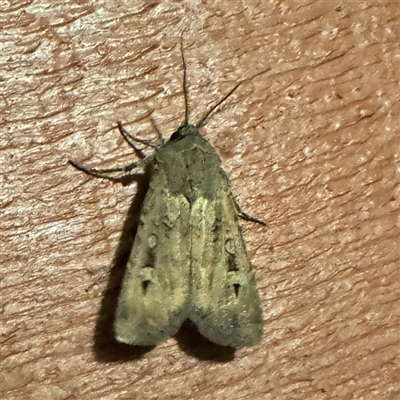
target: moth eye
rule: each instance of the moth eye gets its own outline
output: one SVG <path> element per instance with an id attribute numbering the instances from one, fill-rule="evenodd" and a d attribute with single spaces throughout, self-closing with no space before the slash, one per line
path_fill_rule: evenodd
<path id="1" fill-rule="evenodd" d="M 241 287 L 241 285 L 239 284 L 233 284 L 234 292 L 236 297 L 240 296 L 239 295 L 239 290 Z"/>
<path id="2" fill-rule="evenodd" d="M 144 280 L 146 281 L 142 281 L 142 286 L 143 294 L 146 294 L 149 286 L 151 282 L 150 280 Z"/>
<path id="3" fill-rule="evenodd" d="M 157 245 L 157 239 L 156 235 L 153 234 L 149 236 L 148 241 L 149 248 L 152 249 Z"/>

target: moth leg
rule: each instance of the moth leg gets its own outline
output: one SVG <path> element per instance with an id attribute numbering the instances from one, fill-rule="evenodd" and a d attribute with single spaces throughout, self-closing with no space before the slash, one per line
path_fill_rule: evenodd
<path id="1" fill-rule="evenodd" d="M 89 175 L 96 177 L 103 178 L 116 182 L 120 182 L 125 176 L 129 174 L 130 171 L 136 168 L 143 166 L 144 162 L 135 162 L 123 167 L 119 167 L 106 169 L 93 169 L 82 166 L 84 165 L 79 164 L 72 160 L 68 160 L 68 163 L 77 169 Z M 122 172 L 125 174 L 120 177 L 116 177 L 108 174 L 115 172 Z"/>
<path id="2" fill-rule="evenodd" d="M 235 207 L 236 208 L 238 217 L 244 220 L 261 224 L 261 225 L 266 226 L 266 223 L 263 221 L 257 218 L 251 216 L 244 212 L 238 203 L 235 197 L 234 196 L 233 200 Z M 223 177 L 224 175 L 226 181 L 229 182 L 229 178 L 227 174 L 222 169 Z"/>
<path id="3" fill-rule="evenodd" d="M 152 148 L 157 148 L 158 146 L 151 143 L 151 142 L 144 139 L 141 139 L 134 136 L 126 130 L 124 126 L 122 125 L 121 121 L 117 121 L 118 127 L 121 134 L 125 140 L 134 150 L 138 150 L 134 144 L 133 142 L 138 142 Z"/>
<path id="4" fill-rule="evenodd" d="M 165 143 L 164 137 L 163 139 L 162 133 L 155 122 L 153 118 L 151 116 L 151 120 L 154 130 L 155 128 L 156 134 L 157 132 L 158 139 L 162 145 L 163 144 Z"/>
<path id="5" fill-rule="evenodd" d="M 238 212 L 238 217 L 244 220 L 261 224 L 261 225 L 266 226 L 266 223 L 263 221 L 257 218 L 251 216 L 246 213 L 242 210 L 240 206 L 237 202 L 235 198 L 234 201 L 236 208 Z"/>
<path id="6" fill-rule="evenodd" d="M 238 215 L 238 216 L 244 220 L 257 223 L 262 225 L 265 226 L 266 226 L 266 224 L 265 222 L 261 220 L 251 216 L 241 211 Z"/>

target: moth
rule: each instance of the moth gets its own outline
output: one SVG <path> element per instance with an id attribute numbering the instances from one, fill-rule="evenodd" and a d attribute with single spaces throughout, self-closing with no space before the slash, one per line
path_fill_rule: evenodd
<path id="1" fill-rule="evenodd" d="M 232 193 L 229 178 L 221 167 L 220 158 L 208 141 L 200 134 L 199 130 L 211 113 L 216 109 L 243 83 L 265 72 L 264 70 L 250 78 L 241 81 L 220 100 L 194 125 L 190 123 L 186 79 L 187 73 L 182 41 L 181 50 L 183 69 L 183 90 L 185 102 L 185 121 L 166 142 L 160 134 L 158 145 L 131 135 L 118 121 L 119 130 L 126 141 L 136 150 L 136 141 L 155 148 L 154 154 L 124 167 L 105 169 L 89 169 L 69 159 L 74 167 L 90 175 L 116 181 L 115 172 L 127 177 L 135 168 L 143 168 L 150 173 L 151 179 L 141 210 L 139 224 L 123 280 L 114 322 L 114 330 L 117 341 L 138 346 L 154 346 L 177 333 L 184 320 L 189 319 L 196 324 L 200 333 L 212 342 L 235 349 L 256 344 L 261 339 L 263 331 L 262 309 L 253 271 L 238 222 L 238 217 L 266 225 L 261 221 L 248 215 L 241 210 Z"/>

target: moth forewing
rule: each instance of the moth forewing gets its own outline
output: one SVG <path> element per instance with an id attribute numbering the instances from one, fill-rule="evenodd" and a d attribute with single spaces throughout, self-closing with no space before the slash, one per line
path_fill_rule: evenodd
<path id="1" fill-rule="evenodd" d="M 168 188 L 166 181 L 165 170 L 158 170 L 156 166 L 141 212 L 140 221 L 127 266 L 119 299 L 114 326 L 115 335 L 118 340 L 125 343 L 144 346 L 156 344 L 175 334 L 184 320 L 187 316 L 187 306 L 190 294 L 190 286 L 189 277 L 190 267 L 189 204 L 182 194 L 172 194 Z M 179 242 L 179 251 L 170 251 Z"/>
<path id="2" fill-rule="evenodd" d="M 220 184 L 213 201 L 204 201 L 200 199 L 192 206 L 191 215 L 192 233 L 196 236 L 195 245 L 192 249 L 192 304 L 190 318 L 198 326 L 199 332 L 213 342 L 225 346 L 237 348 L 256 344 L 262 338 L 263 324 L 261 306 L 254 275 L 242 237 L 237 218 L 237 213 L 233 198 L 229 189 L 229 183 L 224 179 L 224 174 L 220 174 Z"/>

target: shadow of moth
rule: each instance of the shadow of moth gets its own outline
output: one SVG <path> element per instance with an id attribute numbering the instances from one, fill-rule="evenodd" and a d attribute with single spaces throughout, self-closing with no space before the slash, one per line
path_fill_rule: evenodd
<path id="1" fill-rule="evenodd" d="M 244 82 L 254 78 L 266 70 L 240 82 L 204 115 L 196 125 L 189 123 L 188 100 L 186 84 L 186 65 L 181 41 L 181 49 L 183 68 L 183 88 L 185 99 L 185 121 L 166 143 L 159 134 L 159 145 L 134 137 L 118 122 L 119 129 L 125 140 L 136 150 L 135 141 L 155 148 L 155 154 L 121 168 L 100 169 L 89 169 L 70 160 L 71 164 L 78 169 L 93 176 L 119 181 L 113 174 L 118 173 L 126 177 L 136 168 L 148 168 L 151 175 L 149 186 L 140 214 L 140 220 L 123 281 L 114 322 L 114 330 L 117 340 L 124 343 L 141 346 L 154 346 L 176 333 L 185 319 L 189 319 L 196 324 L 200 333 L 214 343 L 235 348 L 253 345 L 261 340 L 263 328 L 262 311 L 254 274 L 246 249 L 237 217 L 266 225 L 261 221 L 251 217 L 241 210 L 232 194 L 229 178 L 222 169 L 220 158 L 206 139 L 200 134 L 199 129 L 211 113 L 218 107 Z"/>

